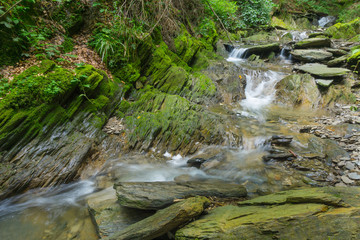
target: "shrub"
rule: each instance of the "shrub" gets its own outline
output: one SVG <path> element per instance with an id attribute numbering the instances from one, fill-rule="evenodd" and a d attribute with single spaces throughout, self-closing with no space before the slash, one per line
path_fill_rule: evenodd
<path id="1" fill-rule="evenodd" d="M 214 15 L 212 11 L 208 5 L 207 2 L 209 2 L 216 13 L 223 23 L 226 28 L 230 31 L 234 31 L 240 28 L 244 27 L 244 25 L 241 21 L 238 16 L 238 8 L 239 8 L 235 1 L 227 0 L 204 0 L 205 7 L 207 15 L 213 16 L 213 17 L 216 22 L 218 21 Z"/>
<path id="2" fill-rule="evenodd" d="M 253 27 L 261 25 L 265 25 L 269 23 L 270 21 L 270 14 L 272 9 L 274 5 L 272 1 L 270 0 L 237 0 L 238 4 L 240 8 L 241 17 L 244 23 L 249 27 Z"/>

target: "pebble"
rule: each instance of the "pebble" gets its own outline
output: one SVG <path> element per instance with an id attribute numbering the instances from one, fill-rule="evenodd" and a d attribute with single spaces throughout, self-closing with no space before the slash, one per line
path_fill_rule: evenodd
<path id="1" fill-rule="evenodd" d="M 346 176 L 341 176 L 341 180 L 346 184 L 350 184 L 354 183 L 354 181 L 350 179 Z"/>
<path id="2" fill-rule="evenodd" d="M 351 173 L 348 174 L 348 175 L 350 179 L 356 180 L 360 180 L 360 174 L 353 172 Z"/>
<path id="3" fill-rule="evenodd" d="M 346 168 L 346 169 L 350 170 L 354 170 L 355 168 L 355 164 L 351 162 L 346 162 L 345 166 Z"/>
<path id="4" fill-rule="evenodd" d="M 341 167 L 345 166 L 345 161 L 342 161 L 338 163 L 338 166 Z"/>

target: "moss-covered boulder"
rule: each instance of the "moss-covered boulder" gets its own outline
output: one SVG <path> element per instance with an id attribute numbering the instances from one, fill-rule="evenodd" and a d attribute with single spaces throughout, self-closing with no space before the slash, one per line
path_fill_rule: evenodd
<path id="1" fill-rule="evenodd" d="M 321 99 L 321 95 L 314 78 L 308 74 L 294 74 L 296 75 L 291 75 L 284 78 L 276 85 L 277 92 L 276 93 L 276 100 L 277 102 L 288 106 L 313 108 L 319 106 Z"/>
<path id="2" fill-rule="evenodd" d="M 123 100 L 117 113 L 117 118 L 124 118 L 126 126 L 125 135 L 127 142 L 127 149 L 139 149 L 147 151 L 155 146 L 162 151 L 177 151 L 185 154 L 194 152 L 203 144 L 221 144 L 225 141 L 226 129 L 225 118 L 208 110 L 206 106 L 219 101 L 219 94 L 216 82 L 199 71 L 191 68 L 192 59 L 198 52 L 187 48 L 197 47 L 207 51 L 207 46 L 194 38 L 185 32 L 176 39 L 177 50 L 171 51 L 164 42 L 154 45 L 148 45 L 140 47 L 140 51 L 145 53 L 138 61 L 127 67 L 134 74 L 129 74 L 121 70 L 115 76 L 129 76 L 128 80 L 123 78 L 120 79 L 132 86 L 138 86 L 136 90 L 129 91 L 128 97 L 131 101 Z"/>
<path id="3" fill-rule="evenodd" d="M 271 26 L 277 29 L 282 29 L 287 30 L 291 29 L 291 26 L 287 24 L 282 20 L 279 18 L 275 16 L 273 16 L 271 20 Z"/>
<path id="4" fill-rule="evenodd" d="M 1 174 L 0 181 L 0 198 L 6 197 L 19 191 L 23 191 L 29 188 L 48 186 L 71 181 L 76 175 L 78 170 L 84 162 L 94 142 L 98 141 L 101 136 L 101 129 L 121 96 L 119 86 L 107 77 L 105 73 L 88 65 L 82 66 L 73 71 L 62 68 L 49 61 L 45 61 L 37 66 L 33 66 L 14 78 L 10 85 L 10 92 L 4 95 L 0 103 L 0 153 L 1 161 L 0 170 Z"/>
<path id="5" fill-rule="evenodd" d="M 353 38 L 357 35 L 360 34 L 360 18 L 359 18 L 347 23 L 338 23 L 328 28 L 325 32 L 326 33 L 330 34 L 336 39 L 348 39 Z"/>
<path id="6" fill-rule="evenodd" d="M 357 227 L 360 223 L 359 202 L 356 196 L 360 193 L 360 188 L 341 188 L 328 187 L 324 188 L 306 189 L 286 192 L 282 192 L 258 198 L 241 203 L 240 206 L 226 206 L 217 208 L 211 211 L 206 215 L 176 232 L 175 239 L 181 240 L 190 239 L 304 239 L 348 239 L 360 237 L 360 232 Z"/>
<path id="7" fill-rule="evenodd" d="M 347 60 L 347 61 L 352 68 L 356 71 L 358 71 L 360 68 L 360 46 L 356 46 L 351 49 L 351 53 Z"/>
<path id="8" fill-rule="evenodd" d="M 333 54 L 324 50 L 308 49 L 303 50 L 297 49 L 290 52 L 291 55 L 294 59 L 305 62 L 320 62 L 331 59 L 333 55 Z"/>
<path id="9" fill-rule="evenodd" d="M 330 47 L 331 45 L 331 40 L 328 38 L 310 38 L 297 42 L 294 46 L 294 48 L 299 49 L 313 48 L 317 48 Z"/>

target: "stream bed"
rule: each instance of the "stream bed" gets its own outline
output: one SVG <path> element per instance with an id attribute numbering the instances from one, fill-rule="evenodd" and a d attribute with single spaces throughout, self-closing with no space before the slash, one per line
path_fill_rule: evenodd
<path id="1" fill-rule="evenodd" d="M 264 161 L 269 152 L 273 151 L 271 143 L 276 135 L 292 137 L 290 151 L 310 155 L 302 159 L 303 163 L 312 157 L 322 159 L 338 154 L 345 158 L 348 154 L 344 151 L 332 155 L 327 152 L 326 146 L 336 150 L 340 148 L 334 140 L 327 142 L 310 134 L 300 134 L 297 128 L 300 125 L 312 125 L 316 117 L 327 115 L 325 111 L 306 109 L 300 111 L 273 103 L 276 99 L 276 84 L 287 76 L 291 75 L 293 66 L 290 58 L 283 55 L 283 50 L 275 63 L 263 63 L 259 64 L 243 59 L 246 48 L 234 49 L 227 61 L 237 66 L 242 73 L 239 78 L 246 78 L 245 99 L 240 100 L 235 104 L 220 104 L 211 107 L 219 113 L 229 111 L 234 113 L 233 121 L 234 127 L 242 134 L 241 147 L 223 146 L 209 146 L 190 156 L 173 155 L 167 152 L 163 153 L 154 148 L 149 153 L 139 153 L 127 154 L 116 158 L 108 159 L 102 167 L 93 171 L 88 178 L 74 183 L 43 189 L 35 189 L 20 195 L 6 199 L 0 202 L 0 239 L 98 239 L 97 233 L 88 211 L 87 201 L 95 196 L 113 194 L 106 189 L 111 189 L 114 181 L 127 182 L 145 182 L 172 181 L 176 179 L 219 179 L 245 185 L 250 196 L 255 196 L 306 185 L 322 185 L 314 180 L 326 174 L 325 167 L 319 167 L 319 171 L 309 171 L 305 173 L 289 167 L 286 162 Z M 137 213 L 124 209 L 123 227 L 139 220 L 148 215 L 141 216 Z M 202 159 L 209 159 L 200 168 L 188 166 L 188 161 L 195 158 Z M 331 166 L 331 160 L 318 163 L 327 167 Z M 323 185 L 330 184 L 323 181 Z"/>

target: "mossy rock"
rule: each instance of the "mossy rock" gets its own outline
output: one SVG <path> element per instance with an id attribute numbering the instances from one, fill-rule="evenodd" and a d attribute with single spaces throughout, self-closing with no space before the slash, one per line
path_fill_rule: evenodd
<path id="1" fill-rule="evenodd" d="M 273 16 L 271 20 L 271 26 L 278 29 L 282 29 L 287 30 L 291 29 L 291 26 L 287 25 L 284 21 L 280 19 L 275 16 Z"/>
<path id="2" fill-rule="evenodd" d="M 347 23 L 338 23 L 328 28 L 325 32 L 325 33 L 330 34 L 336 39 L 349 39 L 353 38 L 359 34 L 360 34 L 360 18 L 359 18 Z"/>
<path id="3" fill-rule="evenodd" d="M 270 240 L 273 239 L 348 239 L 360 237 L 360 232 L 357 227 L 360 223 L 359 206 L 359 202 L 356 197 L 360 192 L 359 188 L 341 188 L 328 187 L 324 188 L 314 188 L 282 192 L 258 198 L 244 202 L 240 207 L 232 206 L 219 207 L 212 210 L 208 214 L 178 230 L 175 235 L 175 239 L 179 240 L 194 239 L 262 239 Z"/>
<path id="4" fill-rule="evenodd" d="M 347 57 L 347 62 L 352 65 L 356 66 L 357 63 L 359 68 L 360 68 L 359 64 L 360 58 L 360 46 L 356 46 L 351 49 L 351 54 L 348 59 Z"/>
<path id="5" fill-rule="evenodd" d="M 189 64 L 198 51 L 202 48 L 202 43 L 198 40 L 194 38 L 185 30 L 183 30 L 183 32 L 174 40 L 175 48 L 175 53 L 185 62 Z"/>
<path id="6" fill-rule="evenodd" d="M 15 85 L 17 82 L 17 89 L 4 97 L 0 104 L 0 152 L 2 156 L 2 161 L 6 167 L 0 169 L 0 199 L 30 188 L 49 186 L 70 181 L 74 178 L 95 141 L 101 136 L 103 126 L 116 107 L 121 97 L 120 87 L 114 82 L 107 78 L 105 73 L 90 66 L 84 66 L 73 71 L 62 68 L 49 61 L 44 61 L 40 65 L 31 67 L 13 79 Z M 58 92 L 49 94 L 46 90 L 52 85 L 58 87 Z M 18 104 L 22 93 L 27 100 Z M 38 86 L 35 80 L 45 85 Z"/>

